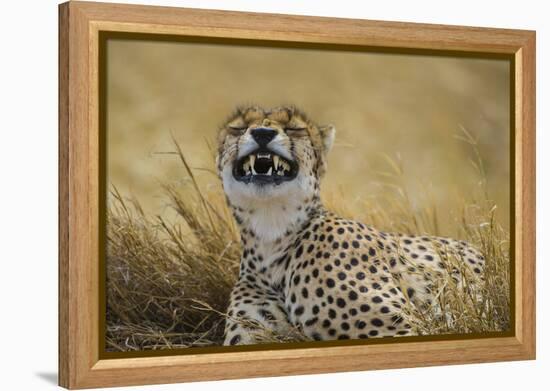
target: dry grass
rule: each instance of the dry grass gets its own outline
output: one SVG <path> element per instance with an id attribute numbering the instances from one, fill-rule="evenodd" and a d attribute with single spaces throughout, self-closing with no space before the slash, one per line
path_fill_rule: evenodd
<path id="1" fill-rule="evenodd" d="M 240 253 L 239 238 L 231 216 L 221 195 L 207 192 L 200 188 L 176 143 L 177 151 L 189 178 L 183 188 L 185 194 L 173 187 L 164 187 L 168 203 L 178 214 L 180 222 L 170 223 L 159 216 L 149 216 L 144 213 L 137 200 L 124 198 L 114 187 L 109 196 L 107 270 L 107 351 L 120 351 L 176 348 L 218 345 L 223 342 L 223 328 L 229 293 L 237 277 Z M 509 329 L 510 305 L 509 235 L 497 222 L 495 216 L 496 206 L 488 199 L 481 157 L 473 160 L 481 178 L 479 188 L 473 189 L 463 203 L 463 209 L 456 218 L 457 237 L 468 241 L 481 250 L 487 261 L 483 282 L 477 288 L 465 282 L 472 277 L 459 261 L 451 257 L 449 268 L 455 267 L 462 271 L 463 281 L 457 284 L 448 274 L 436 282 L 437 305 L 422 311 L 408 305 L 407 314 L 414 329 L 421 335 L 499 331 Z M 393 198 L 361 200 L 344 204 L 340 195 L 324 198 L 328 208 L 388 231 L 396 231 L 414 234 L 438 234 L 438 216 L 427 195 L 425 205 L 413 205 L 401 181 L 404 174 L 399 160 L 387 158 L 389 171 L 380 173 L 381 185 L 392 188 Z M 298 332 L 283 337 L 264 332 L 262 342 L 305 340 Z M 463 138 L 477 151 L 475 141 L 465 131 Z"/>

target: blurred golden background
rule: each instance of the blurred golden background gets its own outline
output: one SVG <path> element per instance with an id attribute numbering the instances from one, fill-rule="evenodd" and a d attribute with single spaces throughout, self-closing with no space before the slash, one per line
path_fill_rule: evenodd
<path id="1" fill-rule="evenodd" d="M 322 187 L 323 197 L 359 207 L 366 198 L 381 203 L 398 190 L 390 184 L 398 182 L 406 190 L 412 206 L 420 208 L 428 201 L 435 206 L 441 234 L 453 235 L 461 206 L 479 189 L 480 177 L 471 160 L 477 161 L 475 148 L 460 139 L 464 128 L 475 139 L 484 164 L 488 195 L 498 206 L 497 215 L 500 223 L 508 229 L 510 200 L 509 63 L 503 60 L 460 58 L 336 51 L 187 43 L 117 40 L 108 40 L 107 181 L 126 196 L 136 196 L 147 213 L 173 219 L 160 184 L 182 185 L 187 177 L 177 156 L 169 153 L 175 150 L 171 134 L 177 139 L 202 188 L 222 192 L 219 180 L 213 173 L 215 137 L 218 127 L 237 105 L 251 103 L 267 107 L 289 104 L 297 105 L 319 124 L 333 123 L 337 130 L 335 145 L 329 156 L 329 168 Z M 400 179 L 386 174 L 393 169 L 387 157 L 401 165 L 404 172 Z"/>

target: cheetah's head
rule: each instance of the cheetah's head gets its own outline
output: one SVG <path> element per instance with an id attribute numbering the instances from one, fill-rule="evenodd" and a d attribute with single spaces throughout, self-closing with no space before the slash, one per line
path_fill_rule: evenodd
<path id="1" fill-rule="evenodd" d="M 248 206 L 252 202 L 264 201 L 269 202 L 290 197 L 305 201 L 319 191 L 319 182 L 326 169 L 326 156 L 333 143 L 335 132 L 334 126 L 318 127 L 301 112 L 293 107 L 280 107 L 268 110 L 255 106 L 239 108 L 229 119 L 219 131 L 218 142 L 217 167 L 226 193 L 231 203 L 238 206 Z"/>

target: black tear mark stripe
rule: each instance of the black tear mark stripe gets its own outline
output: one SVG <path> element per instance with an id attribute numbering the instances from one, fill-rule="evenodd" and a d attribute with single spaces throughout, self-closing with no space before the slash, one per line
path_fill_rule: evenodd
<path id="1" fill-rule="evenodd" d="M 238 159 L 239 153 L 239 147 L 240 139 L 242 136 L 240 135 L 237 137 L 236 144 L 235 159 Z M 220 172 L 222 171 L 220 166 Z"/>

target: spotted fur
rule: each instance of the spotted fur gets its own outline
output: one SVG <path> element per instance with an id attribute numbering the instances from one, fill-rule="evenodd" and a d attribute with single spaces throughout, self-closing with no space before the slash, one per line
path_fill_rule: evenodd
<path id="1" fill-rule="evenodd" d="M 232 291 L 225 331 L 225 345 L 256 343 L 258 332 L 266 329 L 283 334 L 297 328 L 313 340 L 351 339 L 409 335 L 414 334 L 402 311 L 407 302 L 419 307 L 433 304 L 436 295 L 433 289 L 434 278 L 448 272 L 460 281 L 460 272 L 450 266 L 449 257 L 458 257 L 474 275 L 481 275 L 484 263 L 483 255 L 466 242 L 431 236 L 413 236 L 383 232 L 362 223 L 341 218 L 325 209 L 320 201 L 320 181 L 326 169 L 327 155 L 333 142 L 335 130 L 332 126 L 319 127 L 294 107 L 282 107 L 268 110 L 253 106 L 238 109 L 219 131 L 217 165 L 229 205 L 241 233 L 242 254 L 238 281 Z M 260 185 L 235 181 L 233 166 L 237 160 L 259 148 L 250 133 L 259 126 L 276 130 L 276 135 L 268 145 L 269 149 L 296 162 L 299 167 L 296 179 L 276 185 Z"/>

